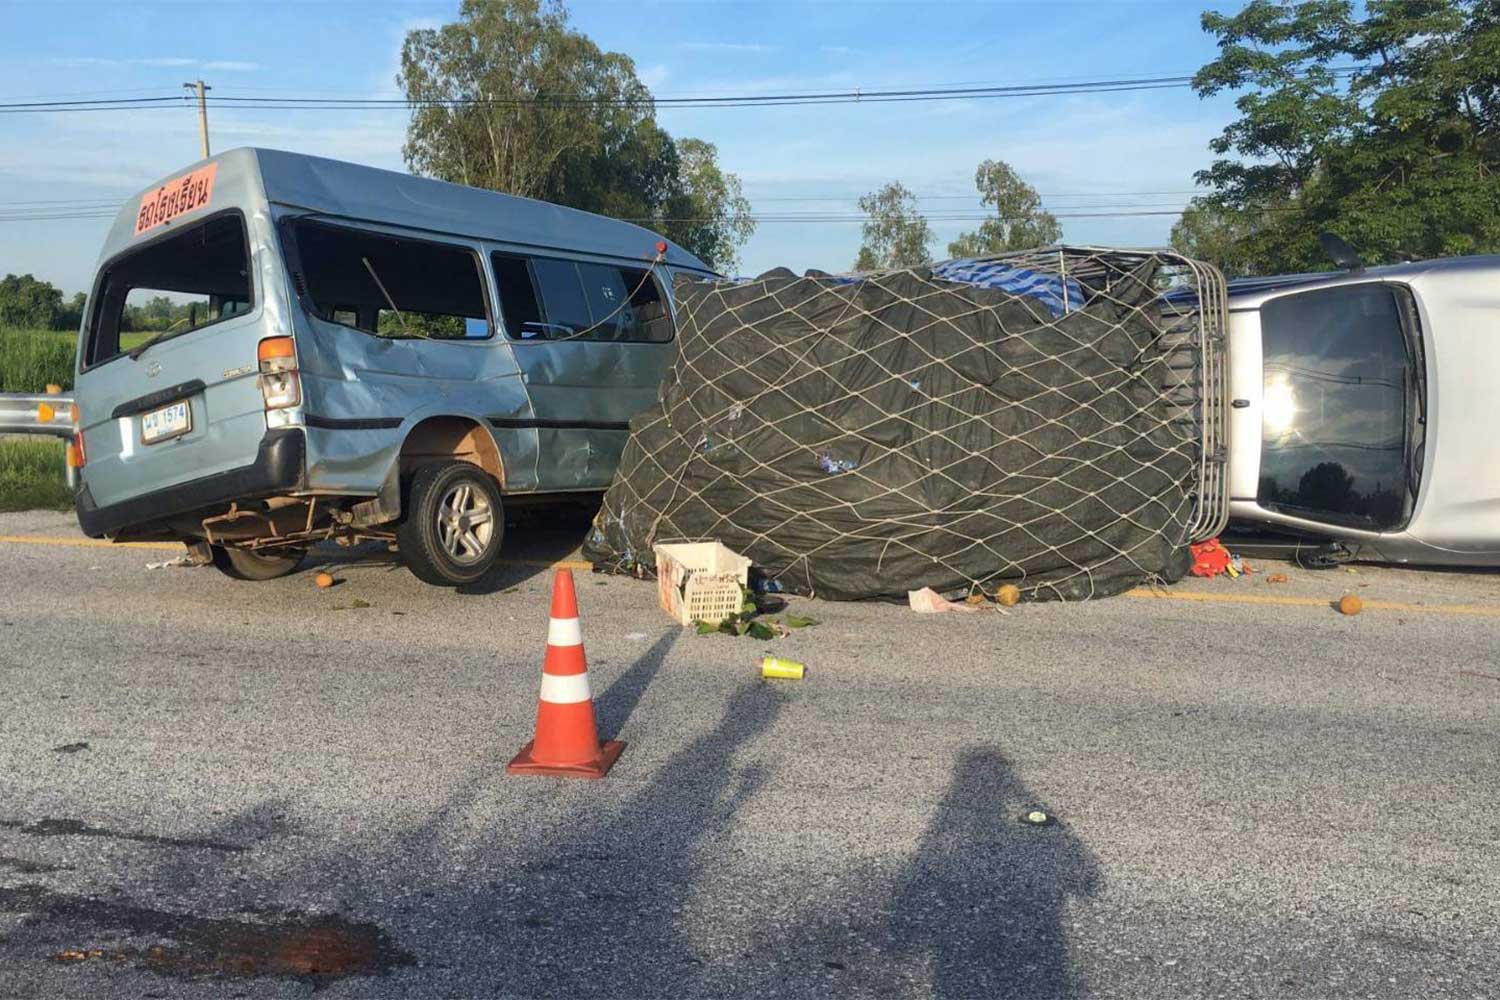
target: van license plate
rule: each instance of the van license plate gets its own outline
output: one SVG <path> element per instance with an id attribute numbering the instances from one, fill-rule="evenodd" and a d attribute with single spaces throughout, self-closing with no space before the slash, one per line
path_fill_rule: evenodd
<path id="1" fill-rule="evenodd" d="M 191 413 L 188 402 L 184 400 L 145 414 L 141 417 L 141 435 L 143 444 L 149 445 L 188 433 L 191 429 Z"/>

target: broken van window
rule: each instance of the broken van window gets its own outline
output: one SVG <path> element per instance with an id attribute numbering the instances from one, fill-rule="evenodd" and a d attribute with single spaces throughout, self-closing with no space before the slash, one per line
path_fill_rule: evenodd
<path id="1" fill-rule="evenodd" d="M 585 262 L 497 253 L 492 258 L 507 335 L 518 341 L 541 341 L 669 342 L 673 336 L 670 313 L 659 285 L 648 269 Z"/>
<path id="2" fill-rule="evenodd" d="M 108 361 L 152 338 L 162 339 L 189 332 L 251 310 L 252 301 L 244 224 L 237 212 L 211 218 L 123 255 L 109 265 L 102 276 L 85 349 L 85 367 Z"/>
<path id="3" fill-rule="evenodd" d="M 475 327 L 482 324 L 484 337 L 489 331 L 485 299 L 475 254 L 463 247 L 300 220 L 292 226 L 300 263 L 300 277 L 317 317 L 384 337 L 459 339 L 474 336 Z"/>

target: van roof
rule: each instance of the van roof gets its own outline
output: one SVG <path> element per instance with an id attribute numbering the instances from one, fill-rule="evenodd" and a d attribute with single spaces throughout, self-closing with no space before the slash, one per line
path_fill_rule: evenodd
<path id="1" fill-rule="evenodd" d="M 633 259 L 651 258 L 661 236 L 638 225 L 550 203 L 332 159 L 272 149 L 243 147 L 229 150 L 172 174 L 174 178 L 208 163 L 218 163 L 220 172 L 215 189 L 233 176 L 246 182 L 258 175 L 259 184 L 244 184 L 248 188 L 260 187 L 267 203 L 326 215 L 550 249 L 586 251 Z M 106 255 L 120 251 L 131 239 L 139 198 L 158 190 L 155 185 L 127 201 L 111 232 Z M 707 264 L 677 244 L 667 241 L 667 264 L 713 273 Z"/>

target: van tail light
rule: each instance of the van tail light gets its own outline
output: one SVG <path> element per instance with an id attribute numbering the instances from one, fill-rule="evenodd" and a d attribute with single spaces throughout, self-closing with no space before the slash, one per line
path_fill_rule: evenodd
<path id="1" fill-rule="evenodd" d="M 68 442 L 66 449 L 66 459 L 68 467 L 76 470 L 83 468 L 86 462 L 86 453 L 84 435 L 79 429 Z"/>
<path id="2" fill-rule="evenodd" d="M 259 384 L 266 410 L 283 409 L 299 405 L 301 401 L 300 378 L 297 370 L 294 343 L 291 337 L 276 337 L 263 340 L 258 344 Z"/>

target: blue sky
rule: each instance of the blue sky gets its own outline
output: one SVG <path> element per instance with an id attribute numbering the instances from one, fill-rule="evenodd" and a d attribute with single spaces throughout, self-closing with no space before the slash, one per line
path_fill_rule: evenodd
<path id="1" fill-rule="evenodd" d="M 1052 82 L 1191 73 L 1214 56 L 1214 45 L 1197 24 L 1204 3 L 1169 0 L 991 0 L 987 2 L 708 2 L 704 0 L 574 0 L 573 24 L 605 48 L 628 53 L 657 96 Z M 1188 199 L 1194 173 L 1212 159 L 1206 144 L 1234 115 L 1231 98 L 1204 101 L 1185 90 L 928 103 L 660 111 L 658 120 L 675 135 L 694 135 L 718 144 L 722 166 L 739 174 L 756 212 L 854 212 L 858 195 L 898 178 L 934 213 L 980 211 L 971 180 L 977 163 L 990 156 L 1011 162 L 1057 213 L 1176 208 Z M 407 30 L 453 19 L 458 2 L 303 2 L 81 3 L 0 1 L 0 101 L 177 93 L 181 82 L 203 76 L 220 96 L 326 95 L 394 97 L 398 47 Z M 0 219 L 23 203 L 114 204 L 198 158 L 196 113 L 176 107 L 167 110 L 0 116 Z M 405 111 L 240 111 L 213 108 L 210 123 L 214 151 L 247 144 L 292 149 L 400 170 Z M 0 272 L 32 272 L 72 292 L 86 287 L 108 223 L 101 218 L 0 223 Z M 765 221 L 741 253 L 744 274 L 778 266 L 849 268 L 860 241 L 857 222 Z M 1062 218 L 1067 241 L 1124 245 L 1164 243 L 1174 217 Z M 970 221 L 939 221 L 937 254 Z"/>

